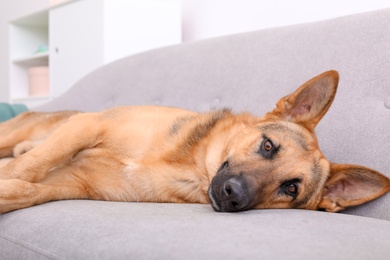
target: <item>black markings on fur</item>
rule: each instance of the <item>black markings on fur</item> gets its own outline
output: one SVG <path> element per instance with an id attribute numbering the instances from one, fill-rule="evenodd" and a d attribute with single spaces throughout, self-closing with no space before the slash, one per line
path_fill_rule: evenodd
<path id="1" fill-rule="evenodd" d="M 203 122 L 198 123 L 188 132 L 187 136 L 184 141 L 179 147 L 181 153 L 185 154 L 198 144 L 201 140 L 207 136 L 216 125 L 220 121 L 231 115 L 231 109 L 222 109 L 215 111 L 211 112 L 211 115 L 206 115 Z M 174 128 L 178 131 L 179 129 L 179 125 Z M 197 117 L 195 120 L 199 120 Z M 182 122 L 182 124 L 184 123 L 186 122 Z"/>
<path id="2" fill-rule="evenodd" d="M 230 110 L 231 109 L 223 109 L 211 113 L 213 114 L 206 121 L 196 125 L 189 134 L 188 136 L 187 143 L 188 146 L 192 147 L 199 143 L 200 140 L 207 136 L 217 123 L 223 119 L 228 115 L 231 115 Z"/>
<path id="3" fill-rule="evenodd" d="M 182 117 L 176 120 L 172 126 L 170 128 L 169 132 L 170 136 L 173 136 L 177 134 L 185 123 L 195 118 L 193 117 L 195 116 L 189 116 L 187 117 Z"/>
<path id="4" fill-rule="evenodd" d="M 293 207 L 294 208 L 300 208 L 308 203 L 316 189 L 319 189 L 318 184 L 321 183 L 322 173 L 322 169 L 319 164 L 319 160 L 315 160 L 312 165 L 311 170 L 311 178 L 310 185 L 307 186 L 305 190 L 305 194 L 300 197 L 302 198 L 294 202 Z"/>

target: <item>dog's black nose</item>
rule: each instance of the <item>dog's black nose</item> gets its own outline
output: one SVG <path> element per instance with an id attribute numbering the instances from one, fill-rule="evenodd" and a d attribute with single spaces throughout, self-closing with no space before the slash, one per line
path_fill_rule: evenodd
<path id="1" fill-rule="evenodd" d="M 249 205 L 250 201 L 248 197 L 243 178 L 237 177 L 232 177 L 224 182 L 223 185 L 223 190 L 222 190 L 224 197 L 223 203 L 223 207 L 225 211 L 239 211 L 244 209 Z"/>
<path id="2" fill-rule="evenodd" d="M 217 174 L 212 180 L 211 184 L 208 191 L 208 195 L 212 206 L 216 211 L 221 212 L 233 212 L 246 210 L 250 208 L 253 201 L 253 193 L 246 179 L 243 175 L 223 174 Z"/>

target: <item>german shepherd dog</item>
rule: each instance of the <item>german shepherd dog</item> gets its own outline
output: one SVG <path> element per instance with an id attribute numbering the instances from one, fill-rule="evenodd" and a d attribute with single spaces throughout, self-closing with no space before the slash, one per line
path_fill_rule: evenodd
<path id="1" fill-rule="evenodd" d="M 176 108 L 158 107 L 119 107 L 96 113 L 67 112 L 47 113 L 27 112 L 0 125 L 0 158 L 13 157 L 0 170 L 0 212 L 3 213 L 55 200 L 78 199 L 137 202 L 210 203 L 217 212 L 229 212 L 253 209 L 278 208 L 323 209 L 331 213 L 372 200 L 390 191 L 390 179 L 380 173 L 362 166 L 335 164 L 328 161 L 319 148 L 314 128 L 330 107 L 335 97 L 339 77 L 337 71 L 328 71 L 308 81 L 293 93 L 279 100 L 274 110 L 263 117 L 256 117 L 247 113 L 233 114 L 228 108 L 205 113 L 198 113 Z"/>

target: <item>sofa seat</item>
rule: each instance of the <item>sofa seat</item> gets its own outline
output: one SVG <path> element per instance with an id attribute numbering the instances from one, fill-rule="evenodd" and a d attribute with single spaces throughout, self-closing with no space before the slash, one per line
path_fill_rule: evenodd
<path id="1" fill-rule="evenodd" d="M 304 210 L 254 210 L 237 213 L 215 213 L 210 205 L 182 204 L 130 203 L 76 200 L 53 202 L 0 216 L 0 259 L 130 259 L 311 259 L 383 259 L 390 254 L 390 222 L 364 217 Z"/>

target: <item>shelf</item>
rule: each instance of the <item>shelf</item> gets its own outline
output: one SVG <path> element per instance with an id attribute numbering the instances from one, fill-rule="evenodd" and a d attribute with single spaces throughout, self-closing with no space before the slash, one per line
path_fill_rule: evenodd
<path id="1" fill-rule="evenodd" d="M 47 51 L 48 52 L 44 52 L 33 54 L 31 56 L 20 58 L 14 59 L 12 62 L 16 64 L 28 66 L 43 66 L 43 65 L 47 66 L 48 64 L 49 56 L 49 52 Z"/>
<path id="2" fill-rule="evenodd" d="M 44 27 L 48 28 L 48 12 L 45 10 L 44 10 L 34 14 L 26 16 L 11 20 L 10 23 L 16 25 L 20 26 L 37 27 Z"/>

